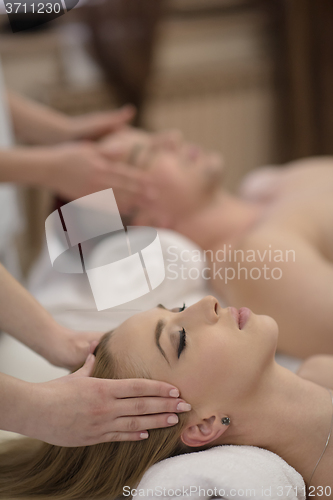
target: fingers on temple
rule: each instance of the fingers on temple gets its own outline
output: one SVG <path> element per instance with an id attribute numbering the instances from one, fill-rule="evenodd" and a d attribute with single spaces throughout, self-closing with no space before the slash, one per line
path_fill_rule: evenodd
<path id="1" fill-rule="evenodd" d="M 113 432 L 104 434 L 101 439 L 100 442 L 104 442 L 137 441 L 141 441 L 146 439 L 150 436 L 149 435 L 147 431 L 141 431 L 137 432 L 119 432 L 115 433 Z"/>
<path id="2" fill-rule="evenodd" d="M 156 397 L 143 397 L 139 398 L 133 398 L 118 400 L 115 404 L 116 412 L 119 416 L 144 415 L 174 412 L 189 411 L 192 407 L 181 399 Z"/>
<path id="3" fill-rule="evenodd" d="M 112 393 L 113 397 L 120 398 L 133 398 L 147 396 L 174 397 L 175 398 L 179 397 L 179 391 L 173 386 L 167 383 L 159 381 L 147 379 L 126 379 L 113 381 L 112 388 Z"/>
<path id="4" fill-rule="evenodd" d="M 141 416 L 135 416 L 119 417 L 116 421 L 116 428 L 118 432 L 141 432 L 149 429 L 169 427 L 177 424 L 179 420 L 177 415 L 170 413 L 164 413 L 164 414 Z"/>

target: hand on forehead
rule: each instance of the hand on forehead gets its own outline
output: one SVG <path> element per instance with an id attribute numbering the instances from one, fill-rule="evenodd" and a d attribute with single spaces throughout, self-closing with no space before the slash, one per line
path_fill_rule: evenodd
<path id="1" fill-rule="evenodd" d="M 117 132 L 106 136 L 99 142 L 99 146 L 102 151 L 107 154 L 112 154 L 114 158 L 123 161 L 127 160 L 133 148 L 138 145 L 142 147 L 149 147 L 152 141 L 152 134 L 149 133 L 142 130 L 129 127 L 125 127 Z"/>
<path id="2" fill-rule="evenodd" d="M 99 143 L 100 148 L 105 154 L 110 155 L 116 160 L 118 160 L 136 166 L 139 153 L 142 154 L 153 148 L 156 149 L 174 149 L 179 147 L 183 142 L 183 138 L 182 133 L 178 130 L 170 130 L 154 133 L 144 131 L 144 130 L 131 127 L 125 127 L 117 132 L 104 137 Z"/>

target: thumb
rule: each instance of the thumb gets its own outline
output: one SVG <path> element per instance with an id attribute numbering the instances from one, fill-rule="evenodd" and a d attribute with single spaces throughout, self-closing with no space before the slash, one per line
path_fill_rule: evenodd
<path id="1" fill-rule="evenodd" d="M 86 360 L 83 366 L 78 370 L 71 375 L 74 377 L 87 377 L 91 376 L 93 371 L 95 361 L 95 357 L 91 352 L 86 359 Z"/>
<path id="2" fill-rule="evenodd" d="M 123 127 L 134 118 L 136 111 L 133 105 L 126 105 L 121 108 L 104 113 L 103 118 L 104 125 L 108 126 L 110 132 L 118 129 Z"/>
<path id="3" fill-rule="evenodd" d="M 91 342 L 89 349 L 89 353 L 94 353 L 94 352 L 96 348 L 99 343 L 99 340 L 95 340 Z"/>

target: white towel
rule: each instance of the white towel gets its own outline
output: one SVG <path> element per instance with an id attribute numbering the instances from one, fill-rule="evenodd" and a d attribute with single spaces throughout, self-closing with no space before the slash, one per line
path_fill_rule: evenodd
<path id="1" fill-rule="evenodd" d="M 212 498 L 240 499 L 249 498 L 253 499 L 286 500 L 305 500 L 305 484 L 301 475 L 277 455 L 264 449 L 251 446 L 238 446 L 226 445 L 199 452 L 179 456 L 167 459 L 151 467 L 144 476 L 134 492 L 134 497 L 172 499 L 170 498 L 184 499 L 188 498 L 202 500 Z M 124 495 L 128 496 L 129 488 L 125 488 Z"/>

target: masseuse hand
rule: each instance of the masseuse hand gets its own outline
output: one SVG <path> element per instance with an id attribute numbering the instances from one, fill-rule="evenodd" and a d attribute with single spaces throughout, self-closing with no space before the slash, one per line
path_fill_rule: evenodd
<path id="1" fill-rule="evenodd" d="M 83 365 L 88 355 L 93 352 L 103 334 L 102 332 L 76 331 L 64 327 L 56 323 L 51 336 L 47 336 L 47 341 L 42 343 L 38 352 L 53 365 L 73 371 L 79 366 Z"/>
<path id="2" fill-rule="evenodd" d="M 135 114 L 135 107 L 131 105 L 126 105 L 121 108 L 109 111 L 91 113 L 74 117 L 67 117 L 68 123 L 68 133 L 67 140 L 78 140 L 82 139 L 97 140 L 127 125 L 133 118 Z"/>
<path id="3" fill-rule="evenodd" d="M 127 213 L 133 209 L 134 204 L 138 202 L 141 196 L 143 197 L 148 188 L 149 182 L 147 174 L 131 168 L 114 159 L 111 153 L 102 153 L 94 143 L 86 142 L 70 143 L 53 148 L 52 155 L 44 166 L 45 178 L 44 184 L 51 189 L 67 199 L 74 199 L 112 187 L 114 191 L 118 206 L 122 213 Z"/>
<path id="4" fill-rule="evenodd" d="M 110 441 L 142 440 L 148 437 L 147 429 L 164 427 L 168 427 L 175 424 L 177 420 L 175 412 L 191 409 L 183 400 L 178 397 L 178 390 L 172 385 L 158 381 L 143 379 L 110 380 L 90 377 L 96 358 L 91 354 L 82 368 L 74 373 L 43 384 L 30 384 L 33 386 L 29 393 L 29 418 L 25 418 L 25 422 L 21 433 L 47 442 L 54 445 L 71 447 L 90 445 Z M 178 408 L 179 403 L 186 406 Z M 171 416 L 172 422 L 167 421 Z"/>
<path id="5" fill-rule="evenodd" d="M 0 149 L 0 182 L 16 182 L 24 185 L 42 187 L 50 190 L 67 199 L 72 200 L 109 188 L 113 188 L 119 210 L 125 214 L 131 212 L 148 194 L 150 180 L 147 173 L 131 168 L 123 163 L 111 152 L 102 152 L 96 143 L 85 141 L 83 142 L 71 142 L 60 145 L 41 147 L 19 147 L 11 149 Z"/>
<path id="6" fill-rule="evenodd" d="M 78 140 L 96 140 L 121 128 L 128 124 L 133 118 L 135 114 L 135 108 L 131 105 L 124 106 L 120 109 L 102 112 L 91 113 L 75 117 L 72 117 L 41 104 L 30 100 L 14 92 L 8 92 L 8 103 L 14 127 L 15 134 L 20 138 L 21 142 L 33 145 L 49 145 Z"/>
<path id="7" fill-rule="evenodd" d="M 137 440 L 145 438 L 140 434 L 147 429 L 172 425 L 177 422 L 167 422 L 168 417 L 174 414 L 179 403 L 178 394 L 170 394 L 170 390 L 175 388 L 166 383 L 149 380 L 109 380 L 90 377 L 93 371 L 95 357 L 91 354 L 81 369 L 74 373 L 46 383 L 31 383 L 0 373 L 0 429 L 16 432 L 57 445 L 70 446 L 85 446 L 106 441 L 132 439 Z M 84 333 L 74 332 L 58 324 L 44 308 L 0 265 L 0 328 L 53 363 L 70 367 L 77 363 L 83 363 L 89 351 L 93 352 L 102 333 Z"/>

